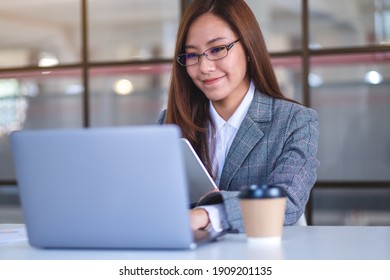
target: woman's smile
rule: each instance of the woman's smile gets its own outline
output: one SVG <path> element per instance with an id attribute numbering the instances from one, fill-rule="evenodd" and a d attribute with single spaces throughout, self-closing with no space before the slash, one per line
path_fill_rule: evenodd
<path id="1" fill-rule="evenodd" d="M 205 79 L 201 81 L 207 86 L 208 85 L 213 85 L 222 79 L 224 76 L 222 77 L 220 77 Z"/>

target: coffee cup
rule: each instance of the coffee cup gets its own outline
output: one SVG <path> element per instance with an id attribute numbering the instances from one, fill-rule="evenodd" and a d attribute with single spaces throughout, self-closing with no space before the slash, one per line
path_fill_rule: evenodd
<path id="1" fill-rule="evenodd" d="M 272 185 L 251 185 L 242 188 L 239 196 L 244 226 L 248 242 L 262 242 L 260 243 L 269 242 L 280 242 L 282 236 L 286 203 L 286 195 L 283 189 L 280 187 Z"/>

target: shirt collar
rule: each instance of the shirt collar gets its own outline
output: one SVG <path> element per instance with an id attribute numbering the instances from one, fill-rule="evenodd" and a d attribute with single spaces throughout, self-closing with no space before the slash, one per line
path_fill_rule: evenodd
<path id="1" fill-rule="evenodd" d="M 241 124 L 247 113 L 254 96 L 255 88 L 253 81 L 251 81 L 250 84 L 249 88 L 244 98 L 237 109 L 236 110 L 230 118 L 226 121 L 221 117 L 220 116 L 215 109 L 211 101 L 210 102 L 210 115 L 215 127 L 217 133 L 226 123 L 238 130 Z"/>

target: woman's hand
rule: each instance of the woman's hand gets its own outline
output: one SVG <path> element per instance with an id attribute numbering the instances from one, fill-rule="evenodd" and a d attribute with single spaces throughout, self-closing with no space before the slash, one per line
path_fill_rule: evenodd
<path id="1" fill-rule="evenodd" d="M 190 225 L 192 230 L 204 229 L 209 223 L 209 218 L 208 214 L 206 210 L 202 208 L 196 208 L 190 210 Z"/>

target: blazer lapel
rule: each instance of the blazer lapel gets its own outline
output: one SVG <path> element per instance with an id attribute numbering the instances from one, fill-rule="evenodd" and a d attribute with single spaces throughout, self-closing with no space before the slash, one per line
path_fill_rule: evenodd
<path id="1" fill-rule="evenodd" d="M 265 135 L 261 129 L 261 123 L 271 121 L 272 117 L 272 108 L 273 98 L 256 91 L 248 111 L 234 139 L 227 155 L 221 177 L 219 188 L 221 190 L 229 190 L 229 185 L 234 175 L 247 157 L 253 148 L 261 139 Z"/>

